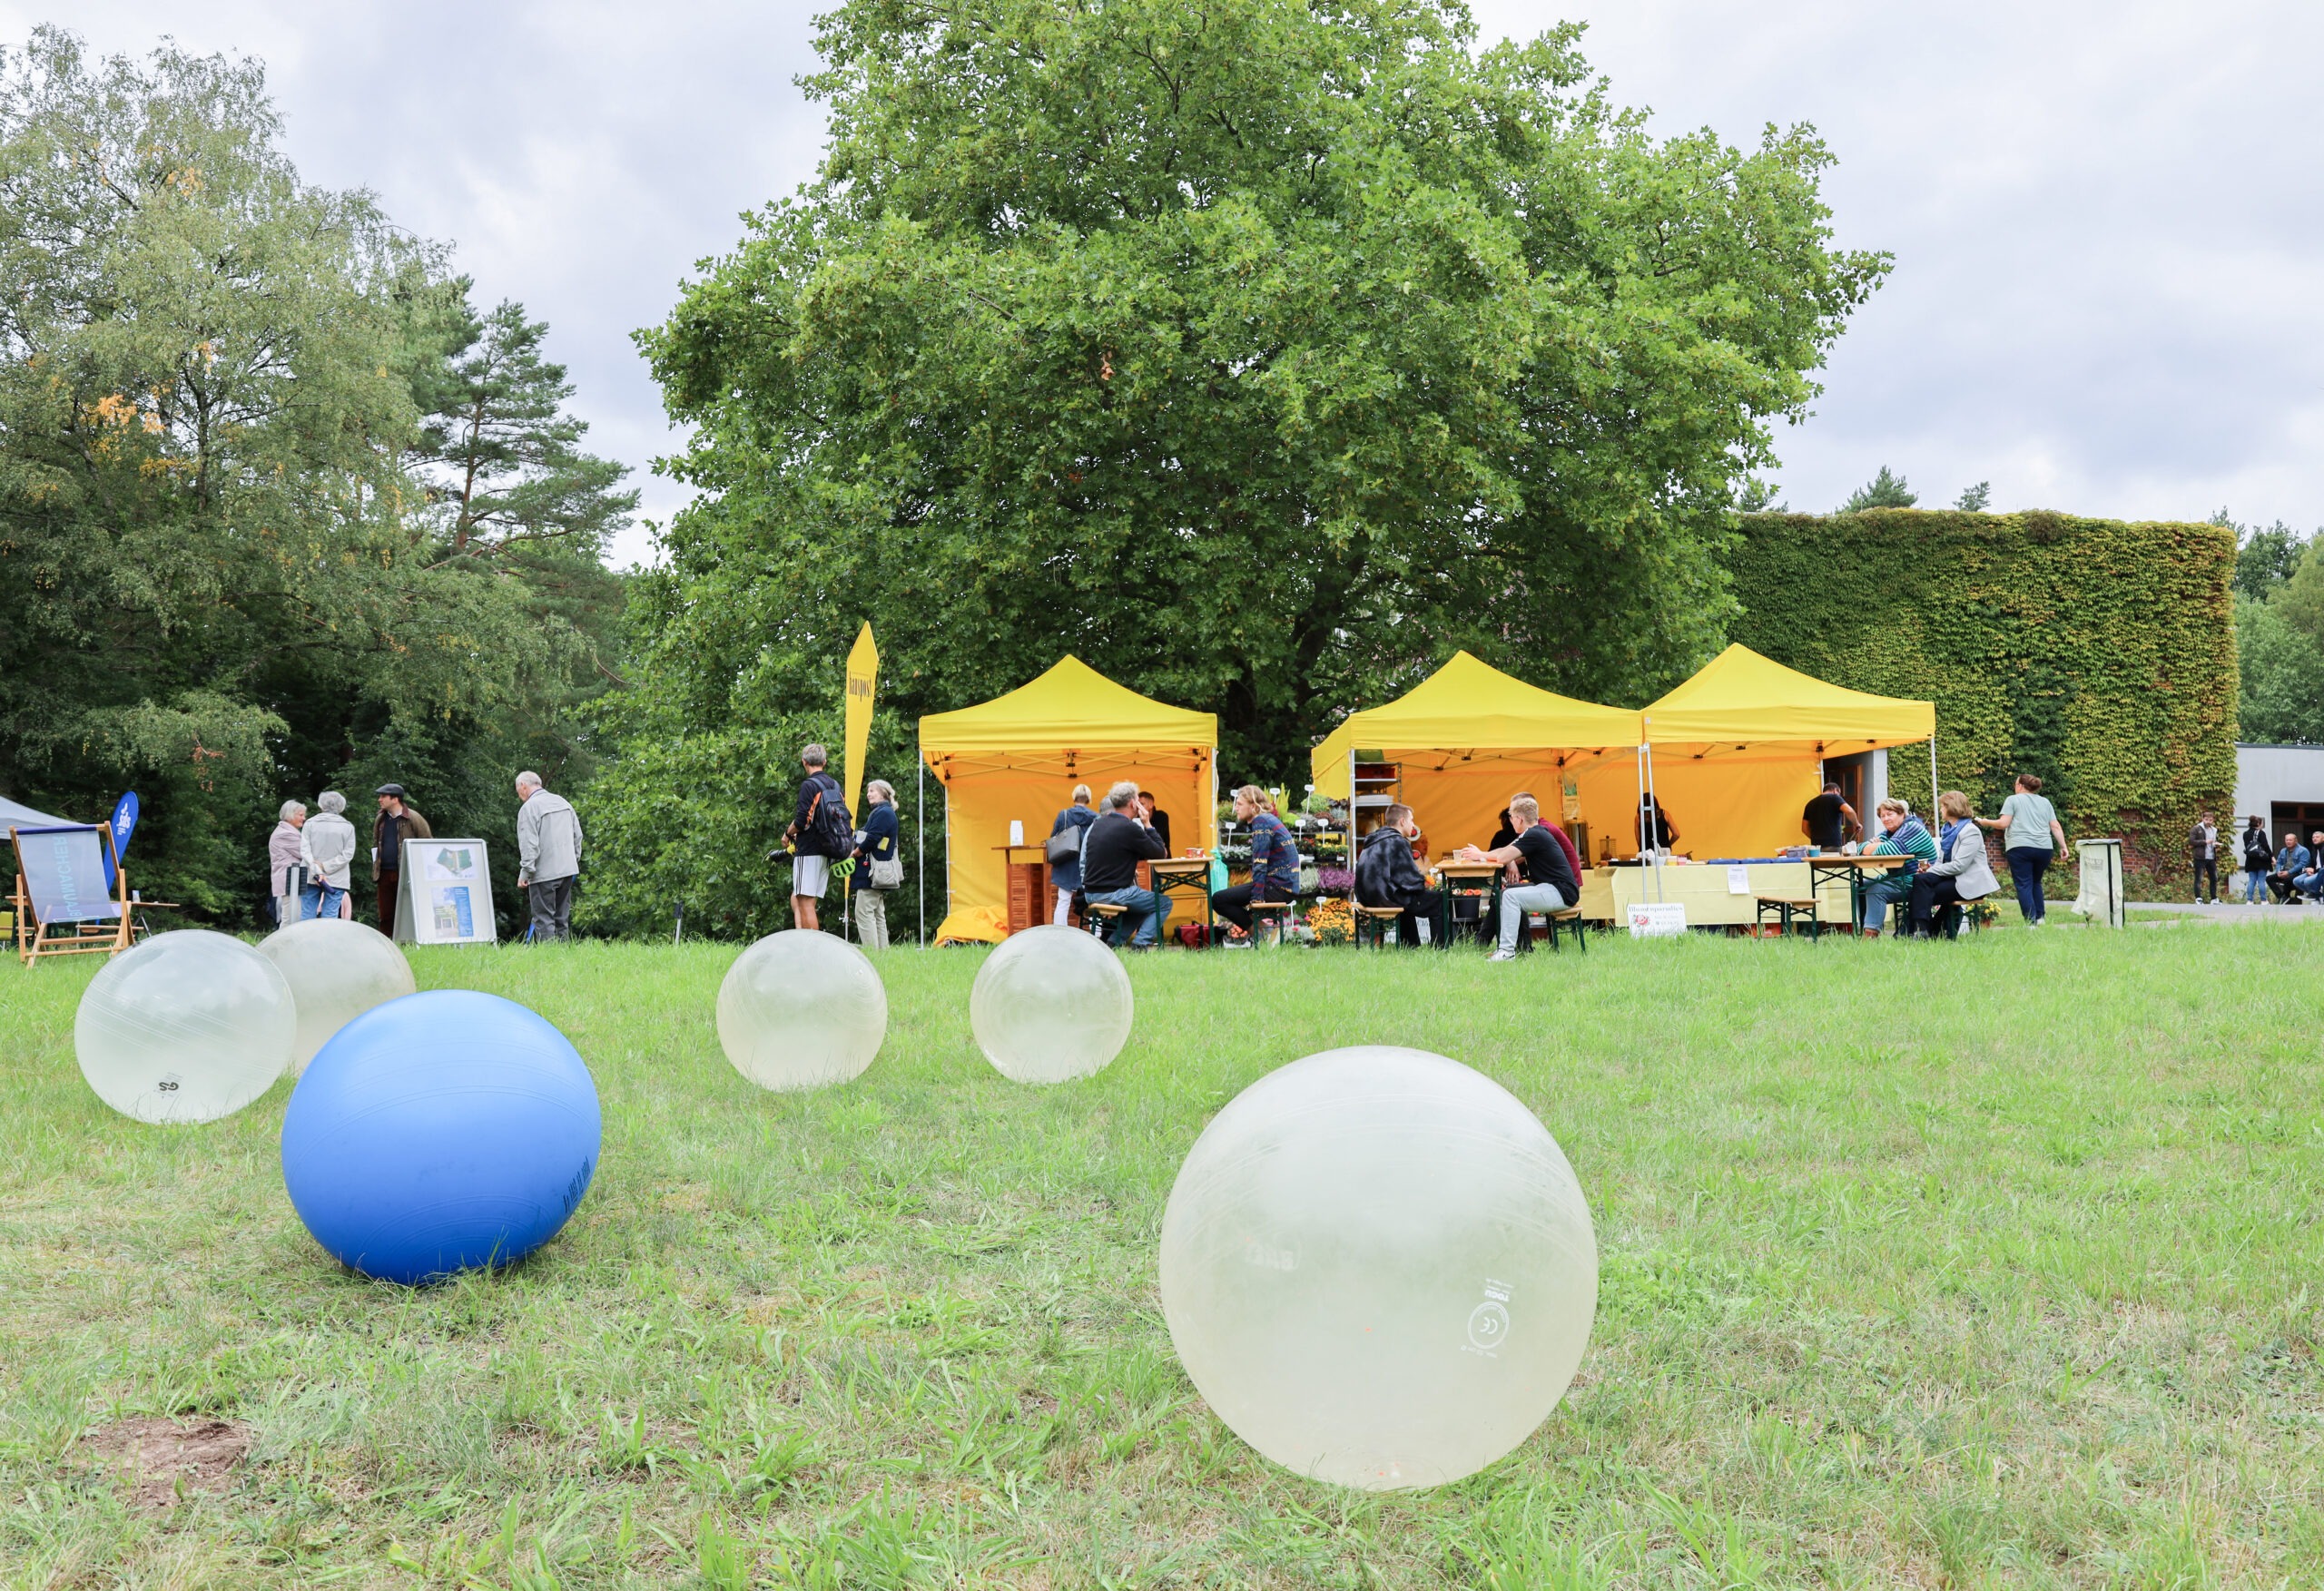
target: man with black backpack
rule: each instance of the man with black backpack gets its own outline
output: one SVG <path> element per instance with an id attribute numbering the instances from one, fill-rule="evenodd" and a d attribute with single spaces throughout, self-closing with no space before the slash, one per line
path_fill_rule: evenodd
<path id="1" fill-rule="evenodd" d="M 808 744 L 800 754 L 806 774 L 798 791 L 794 819 L 784 838 L 793 852 L 793 885 L 792 899 L 795 927 L 812 931 L 819 928 L 817 904 L 828 887 L 832 861 L 850 855 L 853 848 L 853 824 L 838 781 L 826 771 L 827 753 L 822 744 Z"/>

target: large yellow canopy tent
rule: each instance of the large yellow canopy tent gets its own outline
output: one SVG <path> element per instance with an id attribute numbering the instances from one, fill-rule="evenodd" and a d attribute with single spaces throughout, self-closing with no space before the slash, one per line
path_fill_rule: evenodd
<path id="1" fill-rule="evenodd" d="M 1170 819 L 1174 845 L 1212 847 L 1216 834 L 1216 714 L 1167 706 L 1118 685 L 1069 654 L 1033 683 L 980 705 L 920 720 L 921 756 L 945 791 L 948 908 L 937 940 L 997 942 L 1007 934 L 1005 847 L 1011 820 L 1022 822 L 1027 845 L 1041 845 L 1076 784 L 1088 784 L 1099 804 L 1109 784 L 1127 778 L 1155 793 L 1158 806 Z"/>
<path id="2" fill-rule="evenodd" d="M 1398 799 L 1412 808 L 1434 855 L 1490 840 L 1510 796 L 1523 790 L 1535 795 L 1546 821 L 1561 820 L 1564 781 L 1579 782 L 1584 821 L 1627 824 L 1636 806 L 1636 752 L 1641 737 L 1638 712 L 1573 700 L 1518 681 L 1462 651 L 1414 689 L 1393 702 L 1351 713 L 1310 755 L 1315 790 L 1336 800 L 1350 795 L 1354 761 L 1377 756 L 1399 766 Z"/>
<path id="3" fill-rule="evenodd" d="M 1838 687 L 1775 663 L 1737 643 L 1643 712 L 1644 737 L 1651 748 L 1653 788 L 1686 852 L 1697 858 L 1763 856 L 1802 840 L 1801 810 L 1819 789 L 1818 770 L 1824 759 L 1935 740 L 1934 703 L 1884 697 Z"/>

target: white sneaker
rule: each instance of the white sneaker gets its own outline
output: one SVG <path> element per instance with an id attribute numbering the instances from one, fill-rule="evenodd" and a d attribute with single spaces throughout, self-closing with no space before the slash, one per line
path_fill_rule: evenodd
<path id="1" fill-rule="evenodd" d="M 1517 953 L 1512 950 L 1497 949 L 1487 958 L 1492 962 L 1512 961 L 1517 958 Z"/>

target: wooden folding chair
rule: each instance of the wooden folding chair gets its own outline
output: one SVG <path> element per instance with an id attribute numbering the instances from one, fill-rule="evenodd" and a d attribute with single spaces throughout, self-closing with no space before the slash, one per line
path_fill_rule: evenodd
<path id="1" fill-rule="evenodd" d="M 16 951 L 27 967 L 43 956 L 102 953 L 109 956 L 128 948 L 133 941 L 127 877 L 120 865 L 110 824 L 8 830 L 16 861 L 15 880 L 11 904 Z M 118 895 L 106 895 L 103 882 L 103 863 L 112 859 Z"/>

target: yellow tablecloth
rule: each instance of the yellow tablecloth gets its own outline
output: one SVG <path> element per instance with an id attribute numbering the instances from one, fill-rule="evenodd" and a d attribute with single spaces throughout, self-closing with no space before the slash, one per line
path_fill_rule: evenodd
<path id="1" fill-rule="evenodd" d="M 1596 867 L 1584 877 L 1580 904 L 1583 918 L 1593 920 L 1626 921 L 1630 904 L 1659 900 L 1684 903 L 1689 926 L 1752 924 L 1755 919 L 1755 898 L 1759 895 L 1805 897 L 1810 889 L 1810 869 L 1804 860 L 1742 864 L 1749 891 L 1737 894 L 1730 889 L 1728 864 L 1667 864 L 1659 870 L 1660 889 L 1658 896 L 1653 869 Z M 1814 883 L 1825 921 L 1836 924 L 1846 921 L 1850 897 L 1846 870 L 1820 871 Z"/>

